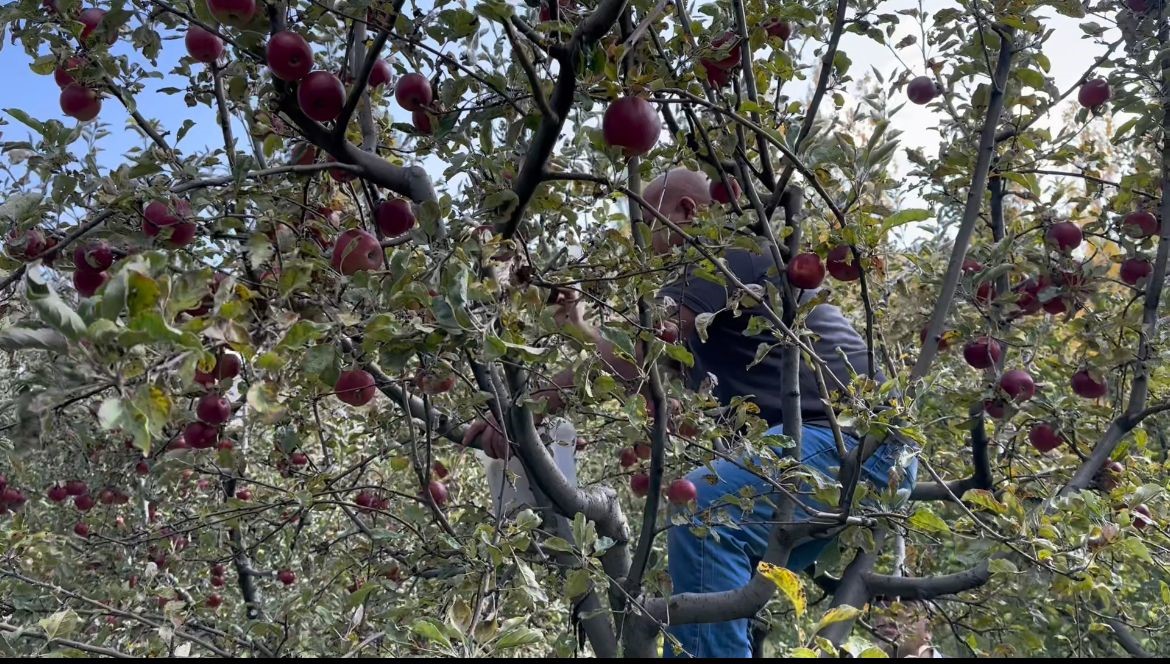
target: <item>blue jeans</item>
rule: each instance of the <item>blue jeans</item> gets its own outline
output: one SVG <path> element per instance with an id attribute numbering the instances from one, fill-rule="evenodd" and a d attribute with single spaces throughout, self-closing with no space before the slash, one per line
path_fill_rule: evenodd
<path id="1" fill-rule="evenodd" d="M 707 536 L 696 535 L 689 526 L 674 526 L 668 532 L 668 566 L 674 593 L 705 593 L 731 590 L 745 586 L 765 551 L 776 509 L 768 495 L 775 495 L 773 487 L 755 473 L 728 460 L 717 460 L 713 465 L 720 481 L 714 485 L 707 480 L 712 472 L 704 466 L 687 475 L 698 490 L 695 526 L 706 525 L 701 515 L 713 506 L 726 517 L 714 523 L 730 521 L 739 526 L 712 525 Z M 671 626 L 669 631 L 680 643 L 685 652 L 676 655 L 669 639 L 664 643 L 664 657 L 731 658 L 750 658 L 752 654 L 749 619 L 741 619 L 720 623 Z M 835 481 L 841 462 L 832 431 L 825 427 L 805 426 L 802 437 L 803 465 Z M 864 464 L 864 478 L 885 489 L 901 448 L 894 442 L 878 448 Z M 799 573 L 813 563 L 836 537 L 831 537 L 801 544 L 791 552 L 786 568 Z M 741 496 L 748 492 L 757 497 L 752 511 L 746 518 L 740 507 L 721 501 L 724 496 Z M 917 461 L 915 457 L 909 462 L 901 488 L 912 488 L 917 476 Z M 824 511 L 829 509 L 810 500 L 805 486 L 800 495 L 802 503 Z M 812 516 L 798 504 L 794 520 L 807 521 Z M 758 470 L 762 467 L 760 458 L 740 461 L 744 466 Z M 858 444 L 858 440 L 845 435 L 846 450 L 852 451 Z M 781 427 L 774 427 L 767 434 L 779 435 Z"/>

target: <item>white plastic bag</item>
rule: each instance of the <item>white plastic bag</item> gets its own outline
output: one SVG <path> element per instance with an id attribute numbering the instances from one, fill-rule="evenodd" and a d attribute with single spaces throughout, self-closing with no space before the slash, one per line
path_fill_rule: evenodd
<path id="1" fill-rule="evenodd" d="M 477 450 L 476 455 L 484 466 L 492 496 L 493 514 L 496 518 L 510 515 L 525 507 L 536 507 L 536 501 L 521 461 L 518 456 L 513 455 L 506 464 L 501 460 L 491 458 Z M 540 432 L 543 440 L 547 442 L 555 463 L 573 487 L 577 486 L 574 457 L 577 437 L 575 427 L 565 419 L 549 419 Z"/>

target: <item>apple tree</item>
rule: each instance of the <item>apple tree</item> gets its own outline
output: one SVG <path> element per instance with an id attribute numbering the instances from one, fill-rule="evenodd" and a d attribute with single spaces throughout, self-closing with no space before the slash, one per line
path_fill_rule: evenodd
<path id="1" fill-rule="evenodd" d="M 0 647 L 14 656 L 63 652 L 121 656 L 655 656 L 676 646 L 667 626 L 752 617 L 760 654 L 886 656 L 928 631 L 937 648 L 953 656 L 1167 654 L 1158 636 L 1169 615 L 1165 413 L 1170 407 L 1162 291 L 1170 248 L 1170 210 L 1161 195 L 1170 177 L 1170 9 L 1163 0 L 970 0 L 918 3 L 895 0 L 634 0 L 483 1 L 325 0 L 12 0 L 0 7 L 0 35 L 39 78 L 36 94 L 59 95 L 59 114 L 36 118 L 14 88 L 3 93 L 0 302 Z M 734 292 L 726 316 L 754 314 L 747 327 L 774 338 L 758 352 L 782 354 L 786 422 L 799 421 L 799 366 L 821 367 L 798 295 L 806 288 L 850 314 L 887 382 L 861 376 L 820 396 L 835 405 L 833 428 L 855 430 L 865 441 L 814 494 L 831 508 L 805 524 L 790 520 L 804 472 L 768 447 L 800 457 L 801 435 L 771 438 L 750 399 L 721 404 L 671 371 L 695 361 L 654 292 L 684 266 Z M 696 486 L 680 478 L 698 466 L 760 452 L 784 497 L 765 557 L 748 585 L 722 594 L 673 595 L 662 534 L 692 517 Z M 534 498 L 517 509 L 497 510 L 477 441 L 461 445 L 468 423 L 491 416 L 506 433 Z M 707 174 L 715 204 L 685 229 L 656 214 L 639 195 L 649 179 L 681 165 Z M 892 439 L 919 460 L 918 485 L 907 494 L 859 483 L 861 462 Z M 584 300 L 603 338 L 638 367 L 632 379 L 600 360 L 593 338 L 558 322 L 556 301 L 568 292 Z M 718 256 L 728 247 L 762 247 L 783 277 L 769 287 L 740 282 Z M 1057 83 L 1058 25 L 1095 54 L 1080 76 Z M 837 539 L 810 570 L 785 570 L 791 548 L 813 536 Z M 891 74 L 849 55 L 872 47 L 922 54 Z M 551 432 L 572 423 L 575 478 L 558 466 Z M 908 146 L 902 116 L 927 113 L 936 144 Z M 667 224 L 687 242 L 666 255 L 650 251 L 650 227 Z M 557 392 L 558 414 L 536 392 L 567 368 L 577 379 Z M 179 98 L 196 120 L 148 109 Z"/>

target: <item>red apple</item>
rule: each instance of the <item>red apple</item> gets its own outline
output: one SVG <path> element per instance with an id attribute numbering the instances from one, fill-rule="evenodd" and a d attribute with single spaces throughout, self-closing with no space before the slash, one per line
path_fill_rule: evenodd
<path id="1" fill-rule="evenodd" d="M 652 448 L 650 445 L 638 444 L 633 448 L 637 457 L 643 460 L 649 460 L 652 455 Z"/>
<path id="2" fill-rule="evenodd" d="M 224 54 L 224 42 L 215 34 L 210 32 L 195 24 L 190 24 L 185 36 L 185 45 L 190 56 L 196 61 L 209 64 L 217 61 Z"/>
<path id="3" fill-rule="evenodd" d="M 63 502 L 68 498 L 68 494 L 64 486 L 55 483 L 46 493 L 48 499 L 55 503 L 59 503 Z"/>
<path id="4" fill-rule="evenodd" d="M 737 34 L 731 31 L 726 31 L 710 43 L 711 59 L 703 60 L 703 65 L 709 69 L 713 66 L 726 72 L 742 65 L 742 41 Z"/>
<path id="5" fill-rule="evenodd" d="M 1078 101 L 1084 108 L 1095 109 L 1110 100 L 1112 93 L 1111 87 L 1107 80 L 1102 78 L 1098 78 L 1086 82 L 1081 86 L 1078 92 Z"/>
<path id="6" fill-rule="evenodd" d="M 961 272 L 968 274 L 976 274 L 984 270 L 984 266 L 979 261 L 969 258 L 964 258 L 961 268 Z"/>
<path id="7" fill-rule="evenodd" d="M 540 5 L 538 16 L 540 22 L 547 22 L 551 20 L 550 4 L 547 0 L 543 0 Z M 558 0 L 558 20 L 564 20 L 565 16 L 565 10 L 571 7 L 572 0 Z"/>
<path id="8" fill-rule="evenodd" d="M 74 497 L 74 506 L 80 511 L 88 511 L 94 507 L 96 503 L 93 497 L 88 494 L 85 494 Z"/>
<path id="9" fill-rule="evenodd" d="M 1152 267 L 1147 259 L 1138 257 L 1140 258 L 1130 258 L 1123 262 L 1120 267 L 1120 277 L 1122 281 L 1131 286 L 1136 286 L 1143 282 L 1148 278 L 1152 271 Z"/>
<path id="10" fill-rule="evenodd" d="M 81 11 L 78 16 L 78 20 L 84 25 L 83 29 L 80 35 L 80 39 L 83 44 L 89 45 L 90 38 L 98 28 L 106 14 L 106 11 L 96 8 L 88 8 Z M 113 45 L 117 38 L 117 29 L 112 26 L 107 26 L 108 32 L 107 43 Z"/>
<path id="11" fill-rule="evenodd" d="M 88 493 L 88 488 L 86 484 L 79 480 L 70 480 L 65 483 L 65 488 L 68 495 L 73 497 L 85 495 Z"/>
<path id="12" fill-rule="evenodd" d="M 854 281 L 860 279 L 861 273 L 860 266 L 854 261 L 851 249 L 848 245 L 837 245 L 826 256 L 826 269 L 828 274 L 841 281 Z"/>
<path id="13" fill-rule="evenodd" d="M 202 422 L 197 421 L 189 423 L 184 429 L 183 434 L 184 439 L 191 448 L 198 449 L 208 449 L 213 448 L 218 440 L 219 434 L 219 429 L 215 426 Z"/>
<path id="14" fill-rule="evenodd" d="M 640 97 L 628 96 L 619 99 L 610 104 L 603 115 L 602 130 L 604 140 L 608 146 L 622 148 L 627 155 L 643 155 L 650 151 L 657 143 L 661 130 L 661 122 L 658 113 L 650 102 Z"/>
<path id="15" fill-rule="evenodd" d="M 1143 238 L 1158 234 L 1159 226 L 1157 218 L 1151 213 L 1147 211 L 1141 210 L 1127 214 L 1122 221 L 1122 228 L 1125 233 L 1131 237 L 1138 238 Z"/>
<path id="16" fill-rule="evenodd" d="M 290 461 L 292 465 L 297 466 L 303 466 L 307 465 L 309 460 L 306 454 L 297 450 L 290 455 Z"/>
<path id="17" fill-rule="evenodd" d="M 143 476 L 148 475 L 150 471 L 150 467 L 147 461 L 143 460 L 139 460 L 135 466 L 135 471 L 138 475 Z"/>
<path id="18" fill-rule="evenodd" d="M 296 580 L 296 575 L 291 569 L 282 569 L 277 572 L 277 579 L 286 586 L 292 585 Z"/>
<path id="19" fill-rule="evenodd" d="M 66 115 L 83 122 L 93 120 L 99 113 L 102 106 L 101 98 L 95 91 L 75 83 L 62 88 L 59 101 L 62 112 Z"/>
<path id="20" fill-rule="evenodd" d="M 379 58 L 375 60 L 367 81 L 368 87 L 372 89 L 389 84 L 392 78 L 392 71 L 389 64 L 383 59 Z"/>
<path id="21" fill-rule="evenodd" d="M 177 198 L 170 201 L 155 200 L 146 205 L 143 211 L 144 220 L 142 228 L 145 235 L 149 237 L 156 237 L 161 235 L 173 244 L 181 246 L 192 239 L 194 234 L 194 226 L 188 220 L 192 213 L 191 206 L 186 200 Z M 163 230 L 168 229 L 169 233 Z"/>
<path id="22" fill-rule="evenodd" d="M 741 190 L 735 177 L 727 176 L 727 186 L 722 180 L 718 179 L 712 180 L 709 187 L 709 193 L 712 199 L 721 204 L 728 204 L 733 200 L 737 200 L 741 194 Z"/>
<path id="23" fill-rule="evenodd" d="M 107 241 L 101 240 L 99 241 L 80 245 L 73 251 L 73 260 L 76 267 L 81 268 L 86 268 L 97 271 L 104 271 L 112 265 L 114 258 L 113 250 Z"/>
<path id="24" fill-rule="evenodd" d="M 83 268 L 77 268 L 72 275 L 72 282 L 79 295 L 83 297 L 90 297 L 94 295 L 108 279 L 108 275 L 106 272 L 96 271 Z"/>
<path id="25" fill-rule="evenodd" d="M 1148 507 L 1144 504 L 1139 504 L 1133 508 L 1132 513 L 1134 527 L 1139 530 L 1143 530 L 1149 525 L 1153 523 L 1152 515 Z"/>
<path id="26" fill-rule="evenodd" d="M 428 483 L 427 489 L 432 501 L 437 507 L 442 508 L 447 504 L 449 496 L 446 485 L 438 481 L 433 480 Z"/>
<path id="27" fill-rule="evenodd" d="M 1104 376 L 1101 376 L 1099 380 L 1087 369 L 1081 369 L 1073 374 L 1070 380 L 1071 387 L 1078 396 L 1089 399 L 1096 399 L 1106 395 L 1108 392 L 1108 385 Z"/>
<path id="28" fill-rule="evenodd" d="M 912 79 L 907 86 L 907 96 L 911 102 L 919 105 L 923 105 L 931 101 L 939 94 L 939 89 L 935 81 L 928 76 L 923 75 Z"/>
<path id="29" fill-rule="evenodd" d="M 619 456 L 619 462 L 622 467 L 630 467 L 635 466 L 638 462 L 638 457 L 634 449 L 630 447 L 621 449 Z"/>
<path id="30" fill-rule="evenodd" d="M 312 50 L 308 42 L 298 33 L 288 30 L 284 30 L 273 35 L 268 42 L 266 48 L 266 61 L 274 76 L 288 82 L 296 82 L 306 77 L 312 69 L 314 63 Z"/>
<path id="31" fill-rule="evenodd" d="M 657 338 L 668 344 L 673 344 L 678 341 L 679 333 L 678 325 L 672 321 L 663 321 L 656 327 L 655 334 Z"/>
<path id="32" fill-rule="evenodd" d="M 1139 14 L 1147 12 L 1154 5 L 1150 0 L 1126 0 L 1127 7 L 1132 11 Z"/>
<path id="33" fill-rule="evenodd" d="M 319 122 L 331 121 L 337 118 L 344 105 L 346 96 L 344 85 L 335 75 L 324 71 L 316 71 L 309 74 L 300 82 L 297 93 L 298 104 L 303 112 L 310 118 Z"/>
<path id="34" fill-rule="evenodd" d="M 205 603 L 207 607 L 213 609 L 217 608 L 222 604 L 223 600 L 219 594 L 213 593 L 207 597 Z"/>
<path id="35" fill-rule="evenodd" d="M 239 27 L 250 22 L 256 13 L 256 5 L 255 0 L 208 0 L 208 6 L 212 14 L 219 21 Z"/>
<path id="36" fill-rule="evenodd" d="M 1040 284 L 1034 278 L 1029 278 L 1012 288 L 1017 297 L 1016 305 L 1024 315 L 1028 315 L 1036 313 L 1041 309 L 1041 303 L 1039 298 Z"/>
<path id="37" fill-rule="evenodd" d="M 223 439 L 217 444 L 216 448 L 218 451 L 223 452 L 230 454 L 234 449 L 234 444 L 232 440 L 228 439 Z"/>
<path id="38" fill-rule="evenodd" d="M 363 490 L 358 493 L 354 500 L 355 504 L 364 509 L 371 509 L 375 501 L 374 495 L 368 491 Z"/>
<path id="39" fill-rule="evenodd" d="M 638 473 L 630 477 L 630 484 L 631 489 L 635 496 L 642 497 L 646 496 L 648 494 L 650 485 L 650 479 L 648 475 L 644 473 Z"/>
<path id="40" fill-rule="evenodd" d="M 234 378 L 239 374 L 241 367 L 241 361 L 238 355 L 230 353 L 222 353 L 217 356 L 215 365 L 211 371 L 207 373 L 196 370 L 195 377 L 195 382 L 205 385 L 209 385 L 219 381 Z"/>
<path id="41" fill-rule="evenodd" d="M 248 489 L 240 489 L 236 491 L 236 498 L 242 501 L 250 501 L 252 497 L 252 492 Z"/>
<path id="42" fill-rule="evenodd" d="M 12 258 L 26 261 L 35 259 L 46 250 L 47 243 L 43 232 L 38 228 L 33 228 L 21 234 L 14 230 L 10 231 L 6 237 L 5 246 L 6 251 Z"/>
<path id="43" fill-rule="evenodd" d="M 772 37 L 776 37 L 786 42 L 790 38 L 792 31 L 792 23 L 778 17 L 769 17 L 763 21 L 763 26 L 767 34 Z"/>
<path id="44" fill-rule="evenodd" d="M 221 395 L 214 393 L 206 393 L 199 401 L 196 407 L 196 417 L 205 423 L 212 425 L 218 425 L 227 422 L 231 415 L 232 410 L 230 402 Z"/>
<path id="45" fill-rule="evenodd" d="M 77 522 L 73 528 L 73 532 L 77 535 L 83 538 L 88 538 L 90 534 L 90 530 L 87 524 L 83 522 Z"/>
<path id="46" fill-rule="evenodd" d="M 978 285 L 975 295 L 975 300 L 980 303 L 986 305 L 991 303 L 995 297 L 995 284 L 990 281 L 985 281 Z"/>
<path id="47" fill-rule="evenodd" d="M 363 230 L 357 229 L 348 229 L 339 236 L 333 250 L 331 262 L 333 268 L 342 274 L 348 276 L 364 270 L 374 270 L 382 264 L 383 251 L 376 237 Z"/>
<path id="48" fill-rule="evenodd" d="M 290 153 L 293 163 L 299 165 L 307 165 L 312 164 L 316 161 L 317 153 L 316 147 L 310 143 L 301 141 L 293 144 Z"/>
<path id="49" fill-rule="evenodd" d="M 794 288 L 803 289 L 813 289 L 819 287 L 823 281 L 825 274 L 825 268 L 818 255 L 811 253 L 803 253 L 792 258 L 787 267 L 787 279 Z"/>
<path id="50" fill-rule="evenodd" d="M 1047 452 L 1057 448 L 1064 442 L 1064 438 L 1060 435 L 1052 424 L 1046 423 L 1040 423 L 1033 426 L 1029 433 L 1029 441 L 1039 452 Z"/>
<path id="51" fill-rule="evenodd" d="M 429 135 L 433 134 L 434 126 L 431 115 L 427 111 L 421 110 L 417 110 L 412 112 L 411 116 L 413 125 L 418 133 L 425 135 Z"/>
<path id="52" fill-rule="evenodd" d="M 77 82 L 75 76 L 83 69 L 86 63 L 85 58 L 80 56 L 70 56 L 54 70 L 54 79 L 60 89 Z"/>
<path id="53" fill-rule="evenodd" d="M 941 332 L 937 341 L 937 348 L 940 352 L 945 350 L 950 346 L 946 336 L 946 331 Z M 919 339 L 921 344 L 925 345 L 929 324 L 920 329 Z"/>
<path id="54" fill-rule="evenodd" d="M 1046 233 L 1046 241 L 1060 251 L 1064 253 L 1069 253 L 1081 245 L 1083 238 L 1082 230 L 1075 224 L 1071 222 L 1058 222 L 1049 227 Z"/>
<path id="55" fill-rule="evenodd" d="M 981 336 L 966 344 L 963 350 L 964 359 L 971 367 L 979 369 L 986 369 L 992 367 L 1000 361 L 1002 354 L 1001 345 L 993 339 Z"/>
<path id="56" fill-rule="evenodd" d="M 433 92 L 429 81 L 420 73 L 413 72 L 405 75 L 400 78 L 395 88 L 395 97 L 399 105 L 405 110 L 413 112 L 422 110 L 431 105 L 433 98 Z"/>
<path id="57" fill-rule="evenodd" d="M 1005 372 L 1001 377 L 999 383 L 1000 388 L 1013 400 L 1019 402 L 1026 401 L 1032 398 L 1035 392 L 1035 385 L 1030 375 L 1025 371 L 1021 369 L 1015 369 Z"/>
<path id="58" fill-rule="evenodd" d="M 667 495 L 669 501 L 677 505 L 683 505 L 688 504 L 697 498 L 697 487 L 689 480 L 684 478 L 675 480 L 668 486 Z"/>
<path id="59" fill-rule="evenodd" d="M 406 233 L 415 226 L 416 220 L 410 202 L 402 198 L 394 198 L 378 204 L 375 211 L 375 222 L 380 231 L 388 237 L 395 237 Z"/>
<path id="60" fill-rule="evenodd" d="M 1120 484 L 1125 472 L 1125 466 L 1116 460 L 1109 460 L 1102 468 L 1097 477 L 1098 486 L 1105 491 L 1111 491 L 1117 488 Z"/>
<path id="61" fill-rule="evenodd" d="M 374 398 L 376 391 L 375 381 L 368 372 L 358 369 L 342 372 L 334 386 L 334 391 L 338 399 L 345 403 L 355 406 L 362 406 L 368 403 Z"/>

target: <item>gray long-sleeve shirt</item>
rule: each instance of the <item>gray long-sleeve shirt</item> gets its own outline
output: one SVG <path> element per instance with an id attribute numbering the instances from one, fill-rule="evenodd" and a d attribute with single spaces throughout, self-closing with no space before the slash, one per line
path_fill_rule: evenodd
<path id="1" fill-rule="evenodd" d="M 781 369 L 781 347 L 774 348 L 757 364 L 749 368 L 761 343 L 775 344 L 777 340 L 769 331 L 748 335 L 747 328 L 752 315 L 765 316 L 762 306 L 737 315 L 725 309 L 734 286 L 717 284 L 708 279 L 695 276 L 693 267 L 659 292 L 659 298 L 670 298 L 677 304 L 686 306 L 697 314 L 715 314 L 706 330 L 708 340 L 702 341 L 696 331 L 687 342 L 696 361 L 689 377 L 695 387 L 710 373 L 716 377 L 715 396 L 726 405 L 733 397 L 746 397 L 760 408 L 760 416 L 772 425 L 782 424 L 780 381 Z M 849 369 L 837 350 L 842 348 L 856 373 L 870 375 L 865 342 L 837 306 L 822 304 L 813 308 L 805 319 L 805 325 L 815 336 L 812 347 L 841 385 L 848 385 L 852 379 Z M 729 268 L 746 285 L 770 282 L 783 287 L 771 256 L 737 249 L 728 251 L 724 256 Z M 803 361 L 799 376 L 802 416 L 806 422 L 826 421 L 825 408 L 814 370 Z M 827 374 L 825 378 L 831 392 L 840 385 Z M 805 302 L 815 295 L 815 291 L 802 291 L 800 301 Z M 879 371 L 874 379 L 884 380 Z"/>

